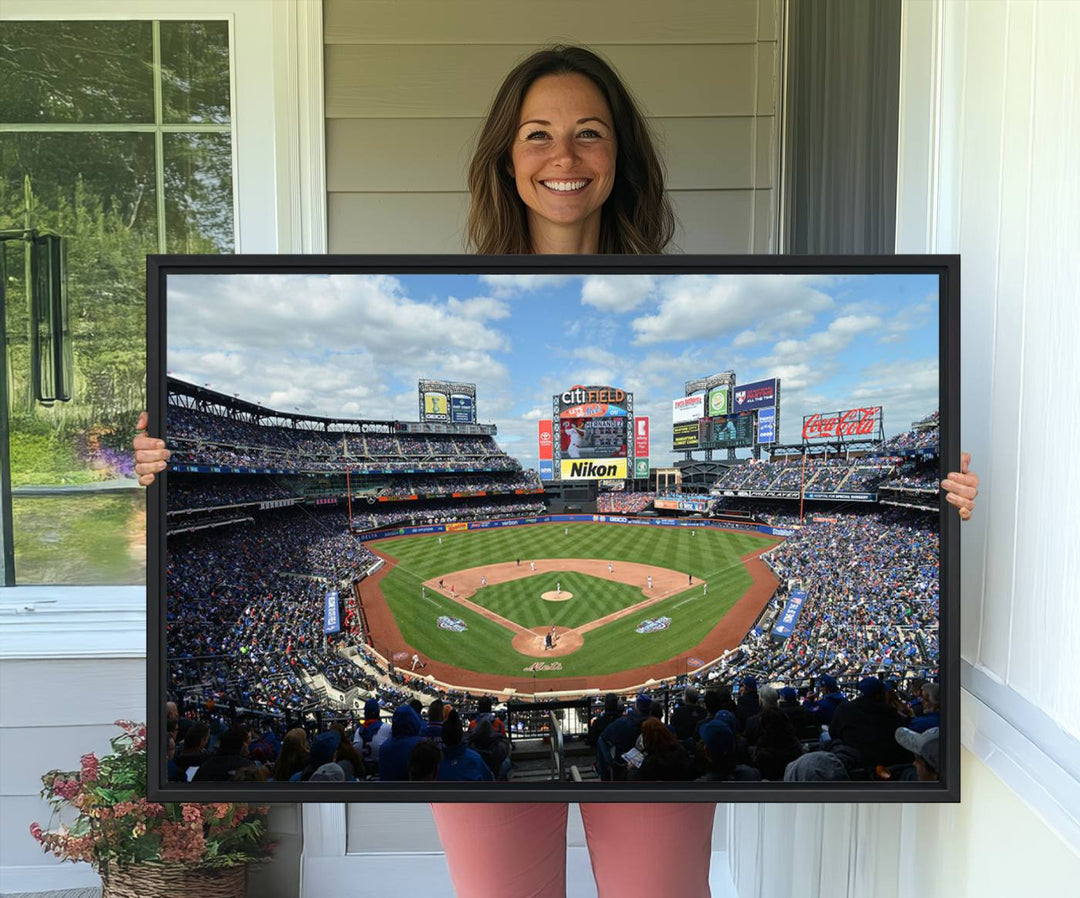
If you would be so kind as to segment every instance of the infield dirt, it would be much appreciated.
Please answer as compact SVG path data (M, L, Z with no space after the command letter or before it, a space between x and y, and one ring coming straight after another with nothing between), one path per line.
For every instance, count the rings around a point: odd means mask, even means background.
M513 647L526 657L558 658L579 650L586 632L627 614L634 614L688 587L685 573L643 564L619 561L609 573L606 559L535 559L536 569L514 563L503 563L466 569L440 575L446 587L439 589L437 577L425 581L425 586L498 623L514 633ZM481 587L481 576L491 586L544 572L574 571L598 578L642 587L642 602L575 629L563 628L554 649L544 650L545 628L529 629L504 618L470 600ZM738 645L775 591L778 580L760 558L768 546L740 557L753 581L737 602L698 644L679 653L679 657L668 662L628 668L621 672L588 677L544 678L541 691L615 690L683 673L683 657L697 657L707 661ZM371 630L378 644L413 653L414 648L406 642L378 584L398 562L372 547L385 563L376 574L362 582L360 589ZM462 688L499 692L510 688L526 694L541 686L530 677L480 673L427 658L425 674ZM647 587L647 577L653 576L653 590Z

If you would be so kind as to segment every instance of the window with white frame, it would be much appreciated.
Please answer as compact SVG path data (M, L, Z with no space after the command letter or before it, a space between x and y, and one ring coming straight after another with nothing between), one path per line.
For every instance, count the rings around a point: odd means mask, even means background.
M145 580L145 499L133 476L130 442L136 415L145 404L145 254L150 253L215 253L235 250L230 22L221 20L68 21L7 21L0 39L0 231L4 236L6 369L1 373L7 382L16 583L135 584ZM43 403L36 398L30 376L31 324L27 298L26 234L45 232L66 237L68 310L73 370L71 401Z

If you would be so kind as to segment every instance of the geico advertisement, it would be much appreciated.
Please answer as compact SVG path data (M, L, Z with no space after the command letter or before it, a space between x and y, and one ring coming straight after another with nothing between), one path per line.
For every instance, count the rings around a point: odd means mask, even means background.
M561 480L575 479L627 479L627 463L625 458L610 458L606 459L561 459Z

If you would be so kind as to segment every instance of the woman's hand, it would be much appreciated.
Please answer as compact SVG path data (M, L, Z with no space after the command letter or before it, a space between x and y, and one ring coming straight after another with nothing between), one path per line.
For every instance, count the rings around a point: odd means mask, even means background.
M147 486L153 482L157 473L165 469L167 460L171 455L163 440L150 437L144 433L148 425L148 415L144 410L140 414L136 427L137 433L133 440L133 445L135 460L135 469L140 485Z
M970 519L978 491L979 479L977 475L969 472L970 454L965 452L961 456L960 472L950 472L945 480L941 481L941 487L946 493L946 500L958 508L961 519L965 521Z

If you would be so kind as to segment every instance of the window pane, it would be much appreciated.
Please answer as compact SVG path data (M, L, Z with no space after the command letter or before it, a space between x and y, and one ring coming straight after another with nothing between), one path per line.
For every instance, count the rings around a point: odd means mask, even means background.
M136 583L144 574L145 558L129 549L140 530L145 499L139 490L124 498L60 490L98 489L102 483L133 482L130 442L136 415L145 403L145 254L157 250L157 222L153 134L7 134L0 135L0 229L22 227L26 221L25 178L30 177L30 225L68 237L68 291L74 367L73 401L45 407L31 396L27 305L22 241L6 242L7 275L5 312L8 353L11 457L16 575L19 583ZM57 490L55 499L41 494Z
M0 120L9 123L119 123L154 121L151 22L17 22L7 21L0 30Z
M163 21L160 26L162 75L163 121L167 123L229 123L230 117L229 43L228 23L224 21L190 22Z
M96 495L83 492L71 495L20 497L17 490L13 499L16 569L19 584L132 585L145 582L145 489L135 488L124 492Z
M166 234L166 251L170 253L232 253L234 245L231 136L227 134L164 134Z

